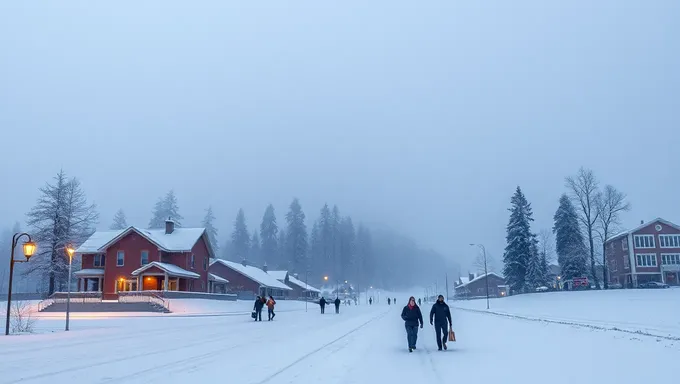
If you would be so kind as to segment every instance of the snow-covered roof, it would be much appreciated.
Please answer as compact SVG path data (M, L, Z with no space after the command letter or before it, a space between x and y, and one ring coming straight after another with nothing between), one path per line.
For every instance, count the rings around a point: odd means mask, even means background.
M229 283L229 281L228 280L214 274L210 273L209 274L209 279L210 281L214 281L220 283Z
M313 292L321 293L322 292L318 289L310 285L308 285L294 277L289 275L289 283L294 284L302 288L303 290Z
M215 259L209 264L219 263L258 283L263 286L271 288L276 288L286 290L293 290L266 272L256 267L249 265L245 266L239 263L229 261L222 259Z
M462 284L466 284L470 281L469 277L460 277L460 280Z
M164 251L169 252L189 252L205 233L205 228L175 228L172 233L166 234L164 229L142 229L132 226L124 230L112 231L97 231L75 251L78 254L103 252L114 243L131 232L135 232L141 235ZM210 243L211 242L205 241L211 256L213 253Z
M272 276L276 279L283 282L284 280L285 282L286 275L289 273L286 271L267 271L268 274Z
M100 249L102 245L108 243L122 233L125 230L111 230L109 231L97 231L90 236L76 251L77 254L90 253L97 253L102 252Z
M153 261L132 272L132 276L136 276L149 269L153 267L158 268L172 276L188 278L200 278L200 275L194 272L188 271L173 264L159 262Z
M75 276L103 276L104 274L104 269L83 269L74 273Z
M610 237L607 241L608 242L638 231L657 222L661 223L674 228L680 231L680 226L661 218L656 218L656 219L646 222L632 229L625 231L619 233L615 235Z
M497 277L501 279L505 279L503 277L493 272L489 272L488 274L481 274L475 277L475 278L457 286L456 289L465 287L466 286L470 284L479 280L480 280L488 275L492 275Z

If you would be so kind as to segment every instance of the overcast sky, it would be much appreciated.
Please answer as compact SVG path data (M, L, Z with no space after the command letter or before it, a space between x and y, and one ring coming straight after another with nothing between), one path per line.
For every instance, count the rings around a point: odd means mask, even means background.
M116 210L123 207L131 224L146 226L155 199L174 187L186 226L199 223L208 204L214 207L222 237L229 232L238 207L244 207L251 230L258 224L268 202L275 203L280 221L292 197L299 197L307 216L315 219L323 202L334 203L356 220L386 224L451 257L471 258L475 252L466 244L481 241L500 260L511 195L519 184L534 207L536 232L551 225L565 179L582 165L592 168L603 183L610 183L627 193L634 209L623 220L627 227L658 216L680 223L680 3L676 0L634 0L346 1L81 1L36 2L4 0L0 10L0 228L21 220L36 200L39 188L61 169L79 178L90 199L98 203L102 227L108 227Z

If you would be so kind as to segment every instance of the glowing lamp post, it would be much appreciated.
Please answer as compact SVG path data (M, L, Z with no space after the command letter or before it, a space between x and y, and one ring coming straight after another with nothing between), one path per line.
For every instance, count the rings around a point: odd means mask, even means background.
M5 335L9 335L11 308L11 303L13 279L14 264L18 262L28 262L30 258L34 255L37 248L37 244L31 240L31 236L26 233L17 233L13 235L11 244L10 261L9 280L6 319ZM27 241L23 245L23 251L25 256L25 260L14 260L14 251L18 242L23 236L27 237Z
M66 314L66 318L65 331L69 331L70 309L71 286L72 264L72 260L75 253L75 248L71 245L67 245L65 248L65 252L69 259L68 285L67 290L67 299Z

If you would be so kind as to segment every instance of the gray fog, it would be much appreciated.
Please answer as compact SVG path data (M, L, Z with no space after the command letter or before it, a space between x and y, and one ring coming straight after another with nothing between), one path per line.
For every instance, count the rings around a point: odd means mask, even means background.
M80 1L36 2L9 0L0 3L0 228L24 221L42 186L61 169L80 179L89 199L98 204L101 229L109 226L117 209L124 209L131 225L147 226L155 200L174 188L186 226L199 224L209 204L214 209L222 243L230 232L238 209L244 208L250 230L258 226L267 203L274 203L280 221L293 197L298 197L311 225L324 203L336 204L356 221L391 227L465 265L477 254L467 243L484 243L497 261L502 255L511 196L519 184L534 208L534 231L552 227L552 218L565 187L564 178L575 174L582 165L593 170L602 184L612 184L628 195L633 209L623 215L624 228L659 216L678 223L680 95L680 2L619 0L587 1L358 1L344 2L130 1L102 2Z

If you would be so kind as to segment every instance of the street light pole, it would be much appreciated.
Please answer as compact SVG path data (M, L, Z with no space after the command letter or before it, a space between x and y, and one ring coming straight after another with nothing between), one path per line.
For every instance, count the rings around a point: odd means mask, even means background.
M489 308L489 290L488 279L487 260L485 246L482 244L470 244L471 246L475 246L475 245L482 249L483 253L484 263L485 282L486 288L486 293L487 311Z
M70 309L71 287L72 263L73 256L75 252L75 250L71 245L67 245L65 249L66 254L69 258L69 265L68 280L67 295L66 318L65 331L69 331L70 315Z
M10 260L9 281L6 315L5 335L9 335L11 310L11 303L13 279L14 264L18 262L28 262L35 252L37 245L31 239L30 235L26 233L14 233L11 244ZM27 236L28 241L23 244L23 249L25 257L25 260L14 260L14 251L17 244L21 237Z

